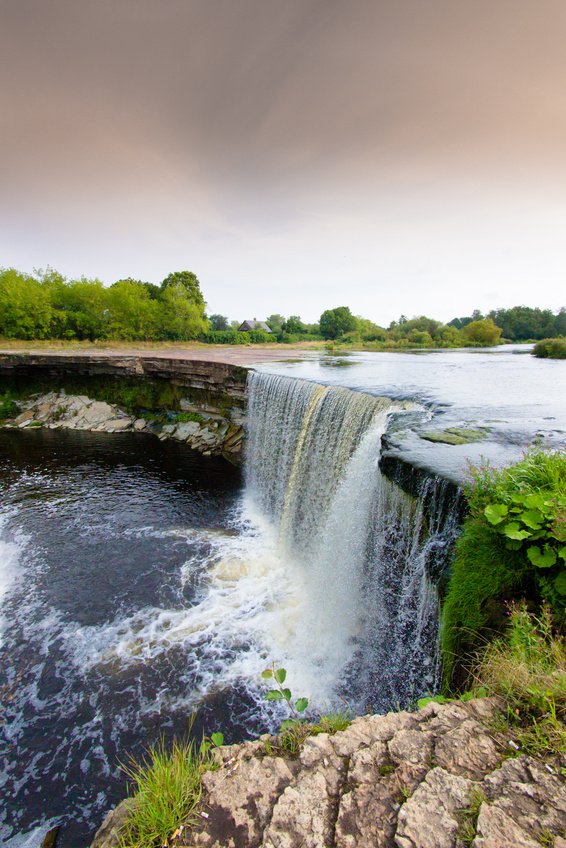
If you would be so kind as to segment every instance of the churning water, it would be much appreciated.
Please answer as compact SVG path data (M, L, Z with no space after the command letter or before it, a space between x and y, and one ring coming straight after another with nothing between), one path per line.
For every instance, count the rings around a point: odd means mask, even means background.
M182 446L138 436L44 432L0 432L0 494L1 692L3 706L0 834L9 846L25 844L20 836L47 822L64 822L61 846L84 845L106 810L125 793L117 762L131 752L139 754L149 742L186 732L191 711L198 709L196 732L222 730L230 742L273 726L278 719L277 706L264 703L260 672L271 660L286 666L293 693L307 696L318 711L347 702L352 710L387 709L434 689L437 682L437 595L429 574L441 570L456 531L454 510L429 504L450 497L440 480L428 479L421 497L412 498L382 476L378 466L381 439L391 416L405 414L401 402L275 375L252 373L249 379L248 440L243 488L238 473L218 461L196 456Z

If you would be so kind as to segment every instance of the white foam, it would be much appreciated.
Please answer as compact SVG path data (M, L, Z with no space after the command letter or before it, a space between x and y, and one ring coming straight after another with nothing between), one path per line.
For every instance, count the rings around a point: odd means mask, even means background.
M6 510L0 514L0 648L3 643L3 635L6 625L6 618L4 612L4 606L18 574L18 566L23 545L25 541L23 537L17 537L12 541L4 540L2 536L5 532L7 522L13 515L15 510L10 511Z

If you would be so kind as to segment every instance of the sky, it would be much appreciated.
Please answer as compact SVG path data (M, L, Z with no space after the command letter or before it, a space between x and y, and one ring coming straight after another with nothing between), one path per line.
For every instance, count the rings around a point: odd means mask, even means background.
M384 326L400 316L427 314L446 321L458 315L520 304L556 309L566 304L566 2L560 0L125 0L0 0L0 264L27 271L49 265L70 277L98 277L108 284L126 276L158 283L171 271L188 269L197 273L209 310L239 320L279 313L316 321L324 309L344 305Z

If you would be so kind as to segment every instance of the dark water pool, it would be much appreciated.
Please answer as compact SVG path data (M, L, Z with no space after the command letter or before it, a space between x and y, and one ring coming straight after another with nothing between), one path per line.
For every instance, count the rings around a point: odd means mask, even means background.
M41 431L29 432L0 431L0 592L3 596L0 629L0 844L39 845L40 833L22 838L41 825L63 822L59 846L84 846L107 808L123 797L125 785L117 763L129 752L137 754L162 735L167 738L187 732L194 689L204 689L195 729L198 734L224 727L235 740L250 729L246 694L234 688L217 693L203 684L198 659L185 644L151 652L151 634L145 633L143 662L135 662L135 645L123 663L113 629L128 621L122 637L132 640L146 623L139 611L167 610L171 616L197 602L206 581L207 552L215 538L234 533L234 514L241 491L240 472L223 461L199 456L180 445L138 436ZM115 646L105 657L105 640Z

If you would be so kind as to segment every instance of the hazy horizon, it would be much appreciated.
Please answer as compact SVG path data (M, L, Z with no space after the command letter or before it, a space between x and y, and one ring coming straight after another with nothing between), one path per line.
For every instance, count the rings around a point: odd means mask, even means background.
M70 277L98 277L108 284L126 275L158 283L172 270L191 269L199 276L209 312L241 319L278 312L314 322L324 309L343 304L384 326L401 315L427 314L443 320L481 310L522 304L555 310L564 305L566 209L566 5L560 0L475 2L354 0L347 4L333 0L207 0L206 4L189 0L0 0L0 183L3 201L0 219L0 264L27 271L50 265Z

